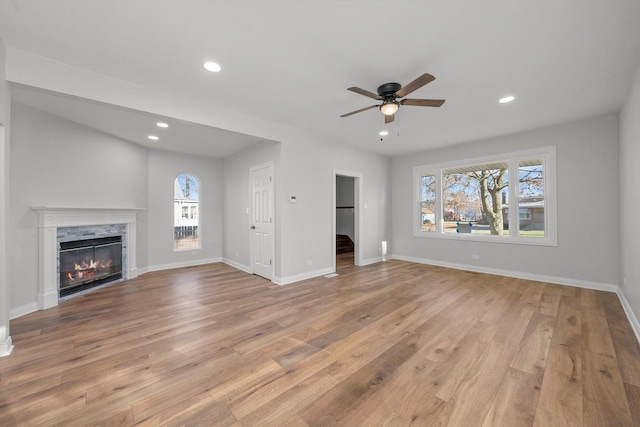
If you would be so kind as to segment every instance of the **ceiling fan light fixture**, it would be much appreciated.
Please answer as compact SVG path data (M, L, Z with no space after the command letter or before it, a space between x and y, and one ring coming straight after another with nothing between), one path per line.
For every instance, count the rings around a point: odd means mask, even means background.
M393 115L397 112L399 108L399 104L395 101L385 101L380 107L381 112L385 115L388 116Z
M209 71L215 73L219 72L221 71L221 67L220 65L216 63L211 61L208 61L204 63L204 68Z

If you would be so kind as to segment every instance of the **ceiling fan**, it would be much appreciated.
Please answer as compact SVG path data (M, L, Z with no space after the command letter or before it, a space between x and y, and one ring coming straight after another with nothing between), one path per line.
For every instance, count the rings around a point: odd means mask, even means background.
M360 109L340 116L341 117L346 117L374 108L378 107L385 116L385 123L389 123L394 121L395 115L401 105L414 106L440 107L446 100L426 99L400 99L434 80L435 76L425 73L410 83L403 87L398 83L386 83L378 87L377 91L377 95L369 91L356 87L350 87L348 90L374 99L382 101L382 104L377 104Z

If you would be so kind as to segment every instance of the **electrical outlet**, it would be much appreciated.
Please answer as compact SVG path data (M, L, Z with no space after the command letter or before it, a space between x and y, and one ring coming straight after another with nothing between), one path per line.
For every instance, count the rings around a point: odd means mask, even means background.
M480 255L474 254L473 256L472 254L472 259L474 260L478 260L480 259Z
M312 260L307 260L306 263L307 266L311 266L312 264Z
M194 256L198 254L198 251L193 251L192 250L191 255Z

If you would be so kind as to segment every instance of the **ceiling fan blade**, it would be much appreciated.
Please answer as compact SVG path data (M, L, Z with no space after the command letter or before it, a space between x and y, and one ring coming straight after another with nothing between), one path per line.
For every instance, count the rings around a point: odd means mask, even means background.
M445 100L429 99L405 99L400 101L400 105L416 106L439 107L444 104Z
M341 115L340 117L347 117L373 108L380 107L377 105L372 105L352 112Z
M387 124L393 122L395 118L395 114L391 115L385 115L385 124Z
M400 98L406 96L410 93L429 83L435 79L435 77L427 73L425 73L410 83L398 90L395 95Z
M383 98L378 95L366 90L356 87L351 87L347 90L369 97L378 100L382 100Z

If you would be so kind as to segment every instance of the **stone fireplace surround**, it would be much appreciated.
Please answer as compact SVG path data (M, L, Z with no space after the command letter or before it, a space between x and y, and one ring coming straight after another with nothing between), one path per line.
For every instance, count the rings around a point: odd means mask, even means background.
M137 277L136 258L136 213L143 209L137 208L88 208L40 206L32 208L38 213L39 243L39 268L38 309L43 310L57 305L59 300L58 291L59 272L58 268L58 250L60 241L69 239L69 234L78 234L79 227L86 227L88 233L106 235L115 233L122 234L123 242L123 251L126 250L126 257L123 261L123 268L122 275L124 280L131 279Z

